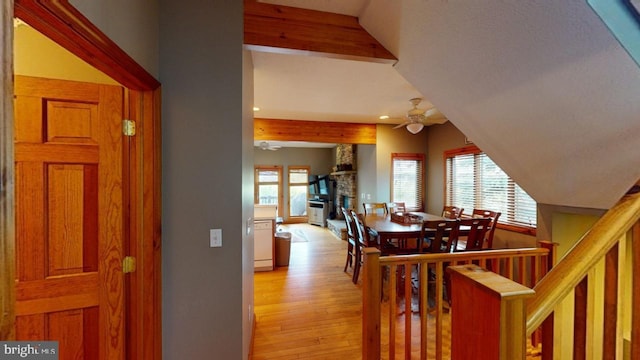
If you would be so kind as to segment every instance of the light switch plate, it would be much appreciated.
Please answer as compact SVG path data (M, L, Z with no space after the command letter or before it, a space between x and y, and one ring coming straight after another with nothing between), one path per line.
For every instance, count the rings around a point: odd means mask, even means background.
M210 229L210 247L222 247L222 229Z

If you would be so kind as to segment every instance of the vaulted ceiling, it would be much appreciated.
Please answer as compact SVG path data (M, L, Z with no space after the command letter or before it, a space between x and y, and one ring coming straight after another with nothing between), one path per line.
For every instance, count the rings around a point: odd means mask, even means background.
M372 0L272 0L268 2L330 12L338 12L357 17L360 25L397 59L397 64L353 60L337 57L310 57L300 51L293 54L254 52L256 101L270 117L336 121L358 117L376 122L377 115L384 111L378 105L392 101L379 98L402 94L394 111L401 112L407 108L407 99L415 95L422 96L444 113L451 122L486 152L539 203L592 208L608 208L640 178L640 69L585 0L572 0L536 2L489 0L478 1ZM375 84L365 83L372 78L385 79ZM359 71L375 73L358 77Z

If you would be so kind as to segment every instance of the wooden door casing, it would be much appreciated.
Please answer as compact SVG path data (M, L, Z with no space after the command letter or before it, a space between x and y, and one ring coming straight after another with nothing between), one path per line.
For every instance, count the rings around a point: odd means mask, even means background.
M124 358L124 278L122 267L124 233L123 222L123 88L115 86L16 76L14 89L15 95L16 235L16 339L21 340L56 340L60 342L60 359L111 359Z

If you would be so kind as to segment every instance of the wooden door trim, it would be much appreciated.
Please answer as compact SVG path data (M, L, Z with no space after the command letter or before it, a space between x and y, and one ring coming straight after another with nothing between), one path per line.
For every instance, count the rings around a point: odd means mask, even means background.
M109 76L129 89L142 90L154 90L160 86L159 82L114 42L109 38L67 1L53 1L15 0L14 12L16 16L46 36L78 57Z
M14 159L13 96L13 0L9 0L0 4L0 36L2 40L0 47L0 79L2 83L2 91L0 114L0 248L0 339L15 339L15 333L15 232Z
M160 122L151 120L160 118L160 88L155 91L130 91L128 97L128 110L129 118L138 124L136 136L130 147L130 155L128 171L132 172L138 168L138 175L128 189L131 206L131 215L129 233L131 241L128 245L128 253L137 259L136 272L129 277L128 296L131 300L129 311L130 325L126 331L133 341L127 348L127 359L161 359L161 291L160 214L161 145ZM158 215L152 218L148 214ZM154 304L151 308L148 304ZM149 158L150 153L153 157Z
M0 339L15 339L15 251L14 191L13 96L13 15L17 16L52 40L131 90L131 95L140 99L140 107L129 112L138 127L137 144L135 156L138 160L127 170L131 175L131 190L139 194L130 210L133 248L140 253L137 264L138 271L133 274L137 280L131 293L141 298L138 302L144 304L131 320L139 335L130 348L137 349L138 359L161 359L161 243L160 234L161 204L160 83L121 49L67 1L7 0L0 5L0 36L3 40L0 52L1 69L0 77L4 91L1 98L0 141L0 220L1 228L0 233Z

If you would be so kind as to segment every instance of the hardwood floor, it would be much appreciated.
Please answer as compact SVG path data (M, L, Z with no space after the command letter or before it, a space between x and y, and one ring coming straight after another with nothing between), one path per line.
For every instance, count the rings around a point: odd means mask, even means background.
M292 232L290 265L271 272L259 272L254 275L255 310L256 324L254 339L253 360L270 359L360 359L361 349L361 285L354 285L351 280L351 271L343 272L346 250L346 242L339 239L330 233L328 229L306 224L290 224L282 227Z
M346 255L346 242L337 238L325 228L306 224L292 224L282 226L283 230L292 232L290 265L270 272L257 272L254 276L254 309L256 321L252 353L252 360L327 359L360 359L362 342L361 311L362 306L361 285L354 285L351 279L352 271L343 272ZM405 337L402 331L403 325L398 324L396 359L404 358L402 345L399 341ZM418 358L419 345L418 330L414 328L415 342L412 346L412 357ZM449 357L449 340L445 335L445 358ZM434 358L433 342L429 341L429 359ZM388 347L388 343L383 326L383 347ZM417 315L412 317L412 322L419 322ZM448 333L448 320L444 331ZM433 328L432 318L428 327ZM382 353L383 359L389 355ZM428 330L432 337L433 330Z

